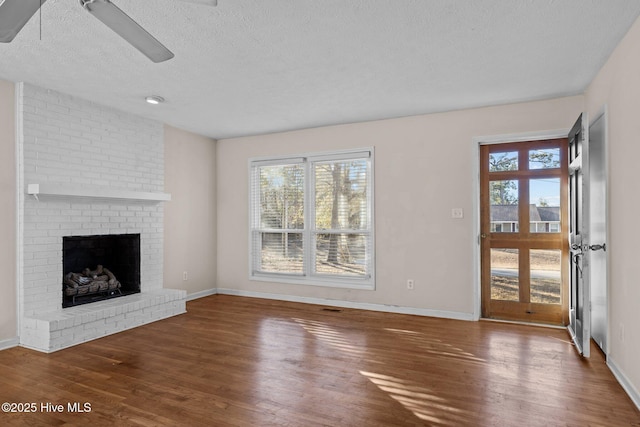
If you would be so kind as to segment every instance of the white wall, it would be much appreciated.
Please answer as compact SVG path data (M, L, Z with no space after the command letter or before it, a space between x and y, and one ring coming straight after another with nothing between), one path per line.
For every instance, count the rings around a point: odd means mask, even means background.
M164 254L164 288L184 289L191 295L215 290L216 258L216 149L214 140L165 125L165 191L172 194L172 200L166 204L164 220L165 237ZM188 281L183 281L183 274L186 270Z
M474 287L476 282L473 274L475 237L473 219L474 193L477 177L473 176L474 164L472 137L569 128L583 109L583 96L551 100L313 129L259 136L222 140L217 143L218 265L217 284L219 288L243 292L261 292L284 295L408 307L471 315L474 310ZM352 290L251 281L248 277L248 159L252 157L333 150L369 146L376 146L375 175L377 286L375 291ZM462 220L450 218L453 207L463 207L465 215ZM410 278L415 280L415 291L406 290L406 281Z
M0 341L13 339L17 336L16 325L16 192L15 137L15 100L13 83L0 80L0 270L3 278L0 283Z
M586 91L586 103L591 117L595 118L604 104L608 104L609 206L609 239L607 246L610 262L610 299L609 360L626 378L634 389L636 404L640 405L640 288L638 268L638 243L640 239L640 230L637 225L640 202L638 195L638 162L640 152L640 20L636 22Z

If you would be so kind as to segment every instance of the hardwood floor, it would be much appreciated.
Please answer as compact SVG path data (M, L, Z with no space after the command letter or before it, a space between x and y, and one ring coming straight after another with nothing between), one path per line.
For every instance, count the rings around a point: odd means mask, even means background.
M564 330L486 322L470 322L344 309L338 310L312 305L218 295L188 302L188 313L47 355L19 347L0 352L0 402L36 403L36 413L0 413L0 425L183 426L467 426L640 426L640 414L605 365L602 355L594 348L588 361L577 356ZM90 403L90 412L69 412L68 403ZM63 405L63 412L45 412L47 403Z

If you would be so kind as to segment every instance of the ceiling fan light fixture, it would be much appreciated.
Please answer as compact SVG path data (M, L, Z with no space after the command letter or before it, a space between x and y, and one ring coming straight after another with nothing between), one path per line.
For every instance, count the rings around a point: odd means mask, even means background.
M145 99L146 102L153 105L157 105L162 103L166 101L165 100L163 97L155 95L150 95L152 96L147 96Z

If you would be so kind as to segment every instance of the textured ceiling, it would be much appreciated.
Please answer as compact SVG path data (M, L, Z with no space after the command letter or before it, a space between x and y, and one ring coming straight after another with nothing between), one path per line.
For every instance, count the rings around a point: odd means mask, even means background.
M219 0L217 8L172 0L111 0L175 53L174 59L155 65L80 7L78 0L48 0L11 44L0 44L0 78L32 83L164 122L206 136L222 138L508 103L582 93L640 13L639 0ZM162 95L168 102L155 107L144 103L145 95Z

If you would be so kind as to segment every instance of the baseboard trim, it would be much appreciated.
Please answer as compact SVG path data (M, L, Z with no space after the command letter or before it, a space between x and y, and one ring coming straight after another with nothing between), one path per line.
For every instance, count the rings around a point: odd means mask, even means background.
M607 365L610 369L614 376L618 381L629 396L638 409L640 410L640 394L631 382L626 376L619 368L613 359L609 356L607 359Z
M366 303L319 298L266 293L242 290L218 288L216 293L220 294L259 298L311 304L331 306L334 307L358 309L403 314L407 314L431 317L445 318L449 319L471 321L475 320L472 313L467 313L427 309L380 304Z
M529 326L547 328L564 330L568 330L566 326L550 324L533 322L518 321L499 319L488 318L480 317L479 321L499 323L512 324L514 325Z
M191 294L187 294L186 301L190 301L201 298L217 294L219 289L215 288L211 288L206 290L200 291Z
M19 339L20 338L16 337L10 339L0 340L0 351L19 346Z

